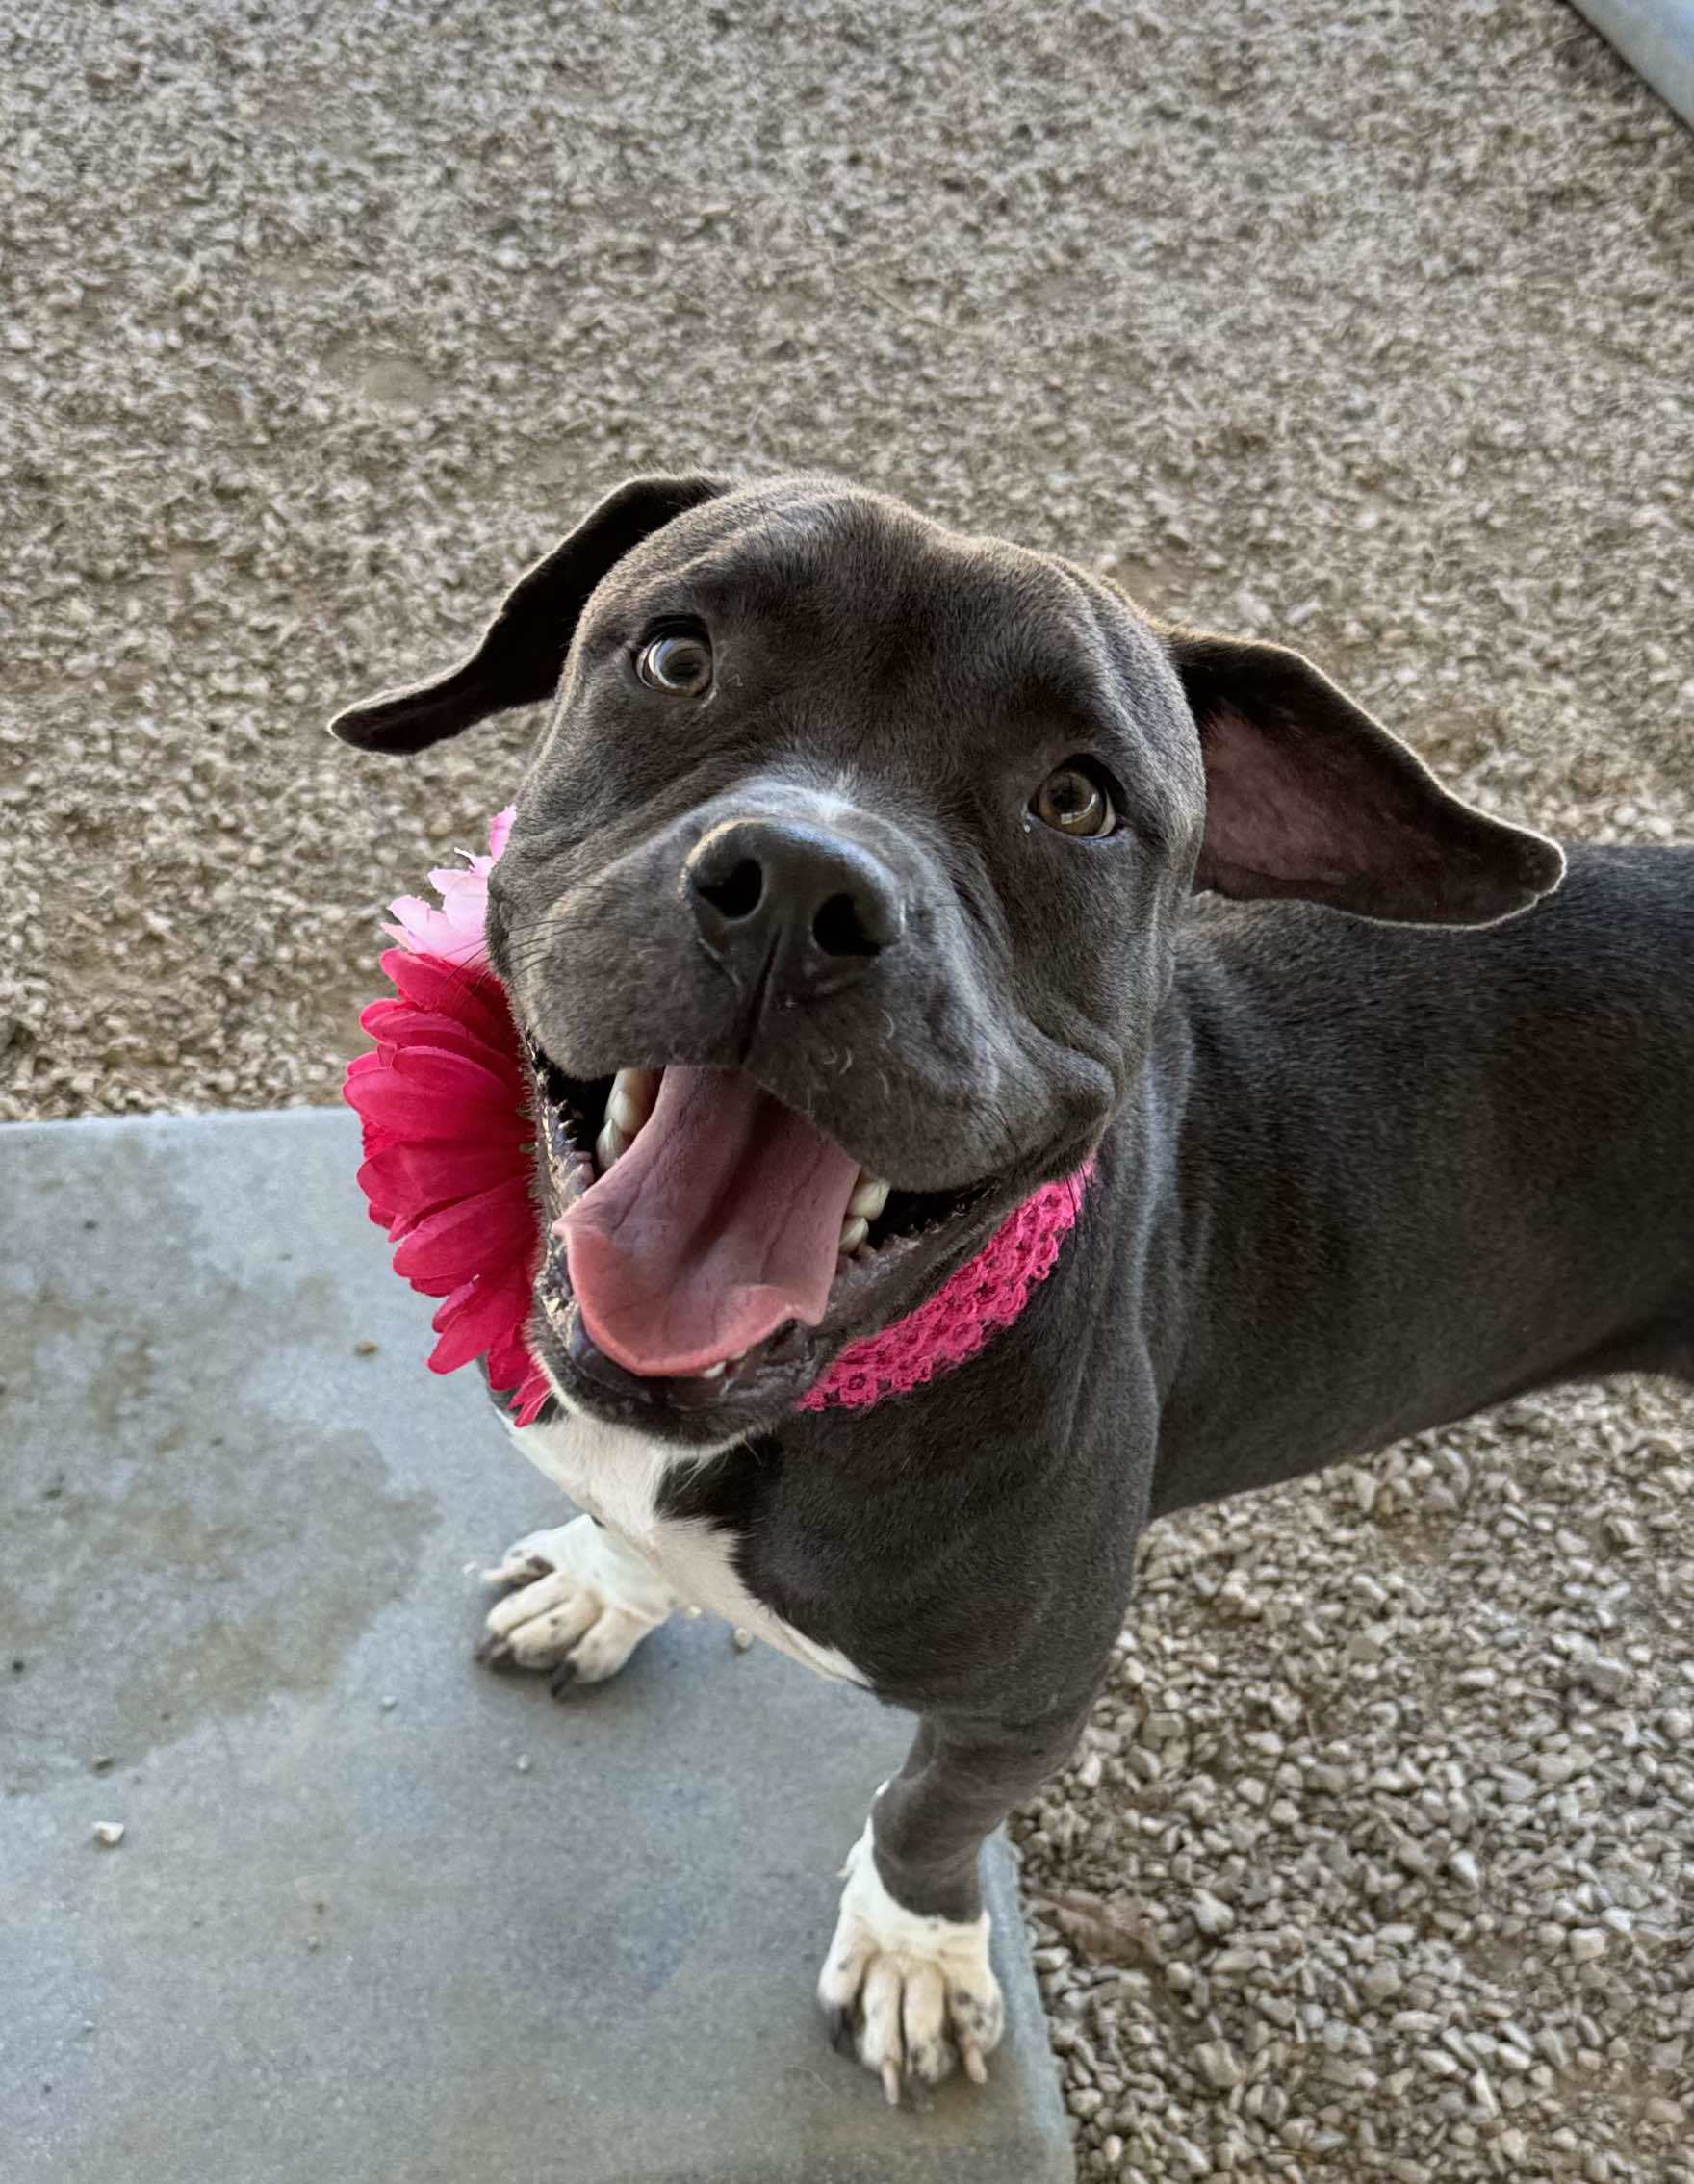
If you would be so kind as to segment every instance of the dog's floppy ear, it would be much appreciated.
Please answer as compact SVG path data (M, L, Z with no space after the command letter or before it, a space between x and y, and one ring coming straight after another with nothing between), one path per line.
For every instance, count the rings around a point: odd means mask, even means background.
M525 575L510 592L474 653L460 665L432 680L381 695L340 713L330 724L330 732L353 747L392 755L411 754L459 732L489 715L541 700L556 689L580 612L599 582L627 552L684 511L729 490L728 480L695 476L637 476L612 491L565 539Z
M1534 832L1491 818L1446 791L1418 758L1302 656L1283 647L1179 630L1162 632L1199 731L1207 782L1207 822L1194 885L1233 897L1291 896L1326 904L1374 919L1458 926L1484 925L1520 912L1559 884L1565 864L1558 845Z

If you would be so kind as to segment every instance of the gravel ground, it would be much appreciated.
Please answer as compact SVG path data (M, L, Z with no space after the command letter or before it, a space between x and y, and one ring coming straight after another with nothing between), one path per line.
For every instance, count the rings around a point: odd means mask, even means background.
M0 1118L328 1100L372 985L376 907L504 801L531 723L491 730L406 767L352 758L319 732L337 703L458 652L509 578L606 485L636 467L829 465L895 488L941 516L1096 560L1168 612L1300 642L1482 802L1590 839L1693 837L1694 143L1573 13L1548 0L1040 7L683 7L53 5L11 12L0 97L13 185L0 201L0 491L11 566L0 611ZM1513 1409L1316 1482L1164 1528L1087 1755L1020 1823L1048 1992L1089 2176L1694 2179L1694 1405L1623 1383Z

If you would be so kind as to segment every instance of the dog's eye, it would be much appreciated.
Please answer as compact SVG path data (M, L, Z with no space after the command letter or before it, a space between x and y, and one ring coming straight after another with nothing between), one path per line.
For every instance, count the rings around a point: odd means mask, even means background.
M652 687L673 694L700 696L709 687L712 675L712 657L709 642L703 632L674 630L652 637L639 649L635 663L639 678Z
M1106 784L1087 760L1072 759L1046 777L1029 808L1043 824L1074 838L1107 835L1116 828L1116 814Z

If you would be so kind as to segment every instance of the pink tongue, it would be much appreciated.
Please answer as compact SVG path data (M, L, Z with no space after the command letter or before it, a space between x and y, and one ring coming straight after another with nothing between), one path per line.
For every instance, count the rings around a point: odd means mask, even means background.
M570 1279L589 1334L606 1355L631 1373L649 1375L692 1375L746 1350L791 1319L814 1326L822 1320L836 1265L838 1237L859 1171L856 1161L739 1072L673 1066L663 1073L655 1109L629 1149L554 1225L565 1246Z

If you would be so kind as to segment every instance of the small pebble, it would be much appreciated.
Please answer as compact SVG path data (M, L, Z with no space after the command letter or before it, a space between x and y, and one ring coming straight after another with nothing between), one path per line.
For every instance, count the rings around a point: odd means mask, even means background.
M1195 2061L1209 2084L1220 2090L1226 2090L1242 2084L1245 2074L1240 2060L1231 2046L1225 2042L1213 2042L1200 2044L1195 2051Z
M1391 1963L1378 1961L1367 1968L1360 1980L1360 1988L1367 2000L1373 2005L1379 2005L1400 1991L1402 1980L1399 1968Z
M1191 1913L1200 1932L1210 1938L1219 1938L1228 1933L1236 1924L1235 1914L1229 1906L1209 1890L1199 1889L1191 1901Z
M104 1848L116 1848L124 1839L127 1826L121 1822L106 1820L94 1823L92 1830L92 1839L97 1846Z

